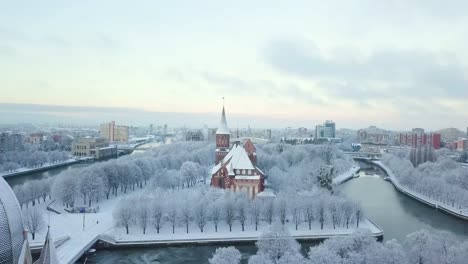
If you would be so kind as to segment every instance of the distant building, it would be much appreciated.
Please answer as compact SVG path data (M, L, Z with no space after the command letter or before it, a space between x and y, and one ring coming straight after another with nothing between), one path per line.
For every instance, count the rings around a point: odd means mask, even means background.
M325 133L323 125L316 125L315 132L315 138L319 139L321 138L325 138Z
M400 133L399 138L399 145L402 146L408 146L412 148L416 148L417 147L426 145L430 145L435 149L440 149L441 145L441 134L436 133L432 133L428 134L424 133L424 130L418 130L412 130L418 132L418 133L413 132L411 133Z
M10 133L2 132L4 133L0 133L0 153L4 153L9 151L22 150L24 149L23 136L23 135L15 133Z
M412 131L413 134L424 134L425 132L426 131L422 128L413 128Z
M457 141L453 141L455 142L446 142L445 144L445 148L449 149L450 150L457 150Z
M307 134L308 131L307 128L303 127L299 127L301 128L298 128L298 134Z
M81 138L72 143L72 155L76 157L90 157L94 158L99 159L109 158L117 156L117 150L116 146L109 146L109 143L103 138Z
M100 136L110 142L113 142L128 143L129 139L129 127L127 126L123 126L115 125L115 121L111 121L113 122L101 124L100 127Z
M326 138L336 138L336 126L335 122L334 122L330 120L326 120L324 124L324 129L325 129L324 133Z
M325 124L317 125L316 124L315 134L315 138L335 138L336 136L336 126L335 122L331 121L332 120L328 120L323 123Z
M456 128L447 128L436 131L436 133L442 134L441 135L442 139L442 141L447 142L452 142L458 140L458 138L463 138L465 137L465 133L462 131Z
M35 146L41 146L44 140L44 134L42 133L33 133L31 134L30 134L27 140L28 143Z
M380 143L386 143L388 142L390 138L390 134L388 131L378 128L375 126L370 126L370 127L363 129L358 130L357 133L357 137L359 142Z
M456 146L458 151L463 151L468 149L468 139L466 138L459 138L457 141L457 146Z
M187 130L185 137L186 137L186 141L203 141L204 139L203 133L202 130L189 130L188 132Z
M272 130L270 129L266 129L264 132L264 136L266 139L271 140L272 136Z

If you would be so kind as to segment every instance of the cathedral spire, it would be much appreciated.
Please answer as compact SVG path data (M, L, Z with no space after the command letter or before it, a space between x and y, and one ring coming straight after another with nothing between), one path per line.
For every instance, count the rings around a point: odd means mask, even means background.
M216 134L230 134L226 119L224 104L223 106L221 120L220 124L217 130Z

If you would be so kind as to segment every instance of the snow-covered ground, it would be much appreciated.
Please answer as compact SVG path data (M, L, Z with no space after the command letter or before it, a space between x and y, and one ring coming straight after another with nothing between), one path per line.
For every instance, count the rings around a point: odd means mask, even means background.
M333 179L333 183L334 185L338 185L352 178L357 174L360 169L360 167L356 165L353 165L349 170L341 174L334 178Z
M115 227L112 213L121 198L131 196L139 196L152 190L140 189L126 195L120 195L119 197L101 201L99 205L101 212L93 214L72 214L68 213L56 214L51 212L45 215L46 222L50 221L51 231L55 239L62 237L69 236L68 240L56 249L60 263L73 263L98 240L102 239L118 245L162 243L166 244L175 243L198 243L220 241L236 241L255 240L268 225L266 222L261 222L257 232L254 225L250 220L246 221L245 231L241 231L240 222L235 222L230 233L226 222L219 221L218 232L215 232L213 223L209 222L205 226L203 234L194 223L190 224L188 235L184 225L179 223L175 229L175 234L172 234L172 225L166 221L158 235L154 227L149 224L146 234L142 234L142 229L137 226L130 227L130 234L126 235L124 227ZM317 221L313 223L311 231L306 223L302 222L296 232L294 225L291 220L287 224L291 233L295 238L314 239L349 235L357 230L354 224L348 229L341 227L334 229L330 224L326 224L323 231ZM375 236L383 235L383 231L369 220L365 219L360 223L360 229L367 229ZM45 227L40 233L36 234L36 239L30 243L33 247L43 243L47 229ZM83 231L83 217L85 222L85 226ZM39 206L45 207L45 203ZM60 207L56 204L54 208Z
M29 172L33 172L35 171L42 170L55 167L61 166L74 163L78 161L77 160L73 158L70 158L70 159L63 161L55 163L46 162L43 166L39 167L29 168L22 167L24 168L20 168L12 172L4 173L0 173L0 176L4 177L4 178L12 176Z
M380 161L371 161L375 164L379 166L386 171L391 181L396 188L398 190L413 198L429 205L433 207L438 209L443 210L453 215L463 219L468 220L468 208L464 208L460 209L455 207L452 207L441 202L433 199L417 192L399 183L398 179L390 169Z

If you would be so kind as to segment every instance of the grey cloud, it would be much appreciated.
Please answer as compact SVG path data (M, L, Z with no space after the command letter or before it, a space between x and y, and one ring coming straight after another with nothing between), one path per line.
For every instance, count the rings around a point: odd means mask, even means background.
M331 95L347 97L356 95L370 97L402 96L455 98L468 97L468 81L465 69L454 56L428 53L415 50L404 51L398 50L383 50L375 52L369 56L361 56L360 60L355 57L327 57L321 54L317 48L308 49L295 42L281 40L270 42L265 51L265 61L275 69L285 73L307 79L318 81L325 85L324 89L328 91ZM359 54L358 50L350 53Z
M212 72L205 71L200 73L200 75L203 79L207 81L215 84L220 85L233 89L235 89L236 92L240 92L248 90L250 85L245 81L241 79L234 77L227 76L219 74Z
M310 90L305 89L294 83L277 83L270 80L244 80L239 78L227 76L221 74L205 71L200 74L204 80L214 84L219 85L224 92L247 95L254 95L267 96L276 99L291 99L309 104L322 104L322 101L317 97L315 92Z

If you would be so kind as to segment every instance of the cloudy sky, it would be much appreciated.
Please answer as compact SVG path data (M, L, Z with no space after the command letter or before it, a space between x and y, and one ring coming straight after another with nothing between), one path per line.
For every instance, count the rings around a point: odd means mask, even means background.
M252 122L263 117L278 121L278 128L283 120L300 125L311 124L319 120L334 119L340 127L357 128L370 125L399 129L418 127L433 129L451 126L462 128L468 126L468 1L405 0L301 1L219 1L91 1L0 1L0 103L19 103L74 106L131 108L152 112L219 113L224 95L229 114L253 115Z

